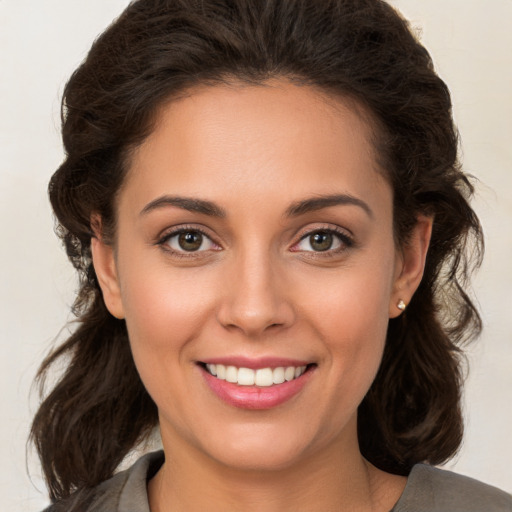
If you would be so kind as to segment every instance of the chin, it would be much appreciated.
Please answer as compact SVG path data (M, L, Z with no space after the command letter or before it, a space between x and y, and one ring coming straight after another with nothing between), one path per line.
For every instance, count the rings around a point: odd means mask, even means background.
M270 472L288 469L299 463L303 457L303 449L299 446L294 446L290 444L287 446L266 443L264 447L262 442L247 443L249 442L242 440L237 443L232 443L213 453L209 453L221 464L236 471L257 472Z
M265 424L238 425L238 428L229 427L225 429L222 436L210 436L206 443L202 443L201 450L210 458L224 466L238 471L257 472L277 471L289 469L302 463L310 453L318 453L324 444L329 444L328 439L320 440L310 431L308 431L306 421L300 427L287 425Z

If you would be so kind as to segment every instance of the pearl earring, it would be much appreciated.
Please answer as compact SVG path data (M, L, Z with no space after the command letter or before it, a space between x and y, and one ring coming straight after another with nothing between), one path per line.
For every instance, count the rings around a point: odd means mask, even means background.
M400 299L397 305L397 308L402 311L404 311L406 309L406 305L404 301L401 299Z

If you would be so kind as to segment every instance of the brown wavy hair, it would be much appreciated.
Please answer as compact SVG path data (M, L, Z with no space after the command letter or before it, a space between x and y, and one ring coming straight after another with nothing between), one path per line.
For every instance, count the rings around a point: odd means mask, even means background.
M383 360L378 375L359 409L358 425L361 453L379 468L404 476L416 462L440 463L453 456L461 442L461 345L481 331L480 317L465 291L472 269L480 263L484 246L479 221L467 202L474 189L458 163L458 137L452 121L450 94L444 82L435 74L431 58L400 15L382 0L139 0L131 3L121 16L95 41L88 55L66 85L62 106L62 132L66 158L50 180L49 195L57 220L57 231L80 278L74 310L78 322L71 336L47 356L38 373L42 394L49 369L63 359L67 364L57 383L43 400L32 424L31 438L38 451L52 500L68 497L73 491L90 488L111 476L130 450L158 425L157 408L143 386L133 362L124 321L115 318L106 310L91 261L91 214L100 213L106 239L115 234L115 199L128 167L131 151L150 134L161 105L194 85L241 81L257 85L271 78L286 78L358 101L370 111L374 121L376 150L394 191L394 225L397 244L404 244L419 213L435 216L433 232L423 280L404 314L390 321Z

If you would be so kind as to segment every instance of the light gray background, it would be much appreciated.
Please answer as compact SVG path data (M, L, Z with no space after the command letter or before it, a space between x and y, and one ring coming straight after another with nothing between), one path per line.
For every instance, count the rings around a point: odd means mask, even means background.
M29 454L28 463L32 483L27 475L25 445L30 419L36 408L37 397L34 392L29 402L30 386L37 367L59 331L68 319L75 286L74 276L53 231L53 223L46 195L47 180L62 159L59 131L59 101L66 79L82 59L95 37L127 4L127 0L0 0L0 217L2 224L0 243L0 336L2 353L0 363L3 417L0 426L0 500L3 510L36 512L48 504L35 457ZM482 220L487 238L487 257L475 284L485 324L484 336L470 350L471 371L466 390L466 437L461 453L447 466L512 492L512 474L509 468L512 457L512 411L510 396L512 389L512 154L512 0L394 0L393 4L399 7L421 33L421 38L432 54L438 70L451 88L455 106L455 115L462 137L465 169L482 180L475 206Z

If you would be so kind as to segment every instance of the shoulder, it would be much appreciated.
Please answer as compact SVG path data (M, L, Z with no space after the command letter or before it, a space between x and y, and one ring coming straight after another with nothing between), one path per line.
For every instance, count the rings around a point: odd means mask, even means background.
M395 512L512 512L512 496L501 490L468 477L462 476L455 473L423 464L418 464L413 467L408 479L407 485L401 498L392 511Z
M164 460L164 456L162 450L144 455L128 469L117 473L113 477L94 488L78 491L68 499L53 504L42 512L150 512L147 493L147 481L158 471Z

